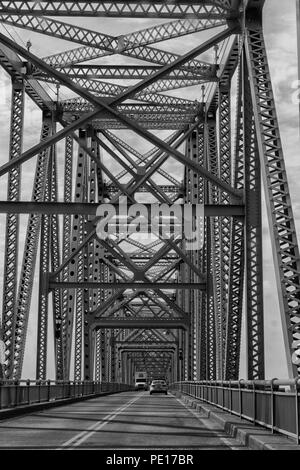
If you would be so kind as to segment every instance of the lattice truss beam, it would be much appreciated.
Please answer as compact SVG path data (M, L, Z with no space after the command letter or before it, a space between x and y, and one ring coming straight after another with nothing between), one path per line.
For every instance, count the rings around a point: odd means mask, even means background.
M0 164L0 177L8 181L7 200L12 211L7 214L5 239L2 326L2 338L5 346L4 373L6 377L21 378L23 369L28 327L34 309L35 275L39 279L37 317L36 378L46 379L49 348L54 345L57 379L132 380L133 370L147 370L150 376L166 375L171 379L233 379L238 378L244 294L246 299L247 362L249 378L264 378L262 249L260 184L262 178L266 190L285 341L291 374L296 374L300 339L298 331L299 303L299 255L261 24L263 0L253 3L236 0L186 1L115 1L100 2L0 2L0 64L11 78L12 90L9 157ZM136 203L173 205L177 206L198 204L219 208L220 214L205 217L203 226L204 246L190 252L187 239L131 233L125 238L121 236L124 219L117 217L115 223L117 234L104 241L97 236L97 218L90 208L105 203L115 208L125 198L129 209ZM23 248L19 243L20 221L14 207L22 201L22 184L27 184L21 165L36 159L36 170L33 180L32 206L28 208L28 224ZM26 95L41 110L41 142L24 152L22 146L27 113L23 103ZM63 206L63 212L33 212L37 202L46 208L59 201ZM232 122L233 83L238 74L237 118ZM105 32L105 22L98 20L95 28L93 17L109 17L111 35ZM134 21L136 17L145 18L145 27L137 32ZM237 124L235 149L231 148L233 122ZM121 26L115 27L114 18L123 18ZM69 211L74 203L83 213ZM243 209L239 217L234 210L238 205ZM151 220L148 212L144 217L149 228ZM50 315L54 336L49 336ZM168 222L172 221L172 211L165 216ZM57 17L74 17L67 22Z

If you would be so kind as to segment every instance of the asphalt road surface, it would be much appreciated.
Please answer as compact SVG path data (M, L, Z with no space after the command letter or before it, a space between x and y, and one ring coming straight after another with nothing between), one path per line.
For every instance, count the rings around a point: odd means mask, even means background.
M186 407L181 401L171 394L166 395L158 394L150 396L148 392L127 392L119 394L101 397L68 405L33 413L25 416L8 419L0 421L0 449L104 449L150 449L229 450L242 450L246 448L234 439L227 437L217 424L203 416L198 412Z

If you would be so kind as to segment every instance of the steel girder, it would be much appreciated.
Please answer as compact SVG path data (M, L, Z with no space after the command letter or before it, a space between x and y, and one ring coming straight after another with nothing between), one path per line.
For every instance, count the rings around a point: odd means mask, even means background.
M61 332L62 317L63 299L62 292L58 290L53 290L53 324L55 332L54 334L55 338L55 348L56 376L62 378L64 369L63 358L64 353ZM53 214L50 218L50 244L51 248L50 253L50 263L51 269L54 273L58 269L61 264L61 255L60 222L58 214ZM56 147L52 151L52 157L50 195L50 200L56 202L58 199L58 169Z
M41 224L41 216L33 214L29 216L25 241L25 245L21 270L17 301L15 331L14 360L12 376L19 379L22 373L22 368L24 357L30 305L32 293L37 252L40 228ZM44 201L47 181L47 171L49 163L51 149L49 147L40 153L38 157L34 181L32 198L34 202ZM43 121L41 140L48 138L53 132L53 123L52 116L45 115Z
M83 295L83 291L73 289L67 291L68 295L67 312L66 316L67 322L67 340L65 345L66 351L66 363L65 368L67 377L70 375L71 356L73 336L73 326L75 321L74 370L74 377L79 380L81 379L82 355ZM82 147L87 138L85 132L81 131L78 149L78 156L76 170L76 182L74 198L76 202L87 202L87 170L86 166L87 162L87 157ZM84 227L86 216L77 214L73 216L71 243L70 250L70 254L75 251L79 247L83 240L84 234ZM78 256L69 263L68 270L67 279L71 280L80 279L83 283L83 254L81 251Z
M147 345L147 348L141 344L137 343L133 343L133 344L129 346L123 345L119 349L121 352L125 350L128 352L129 351L133 351L148 352L156 351L165 352L169 352L174 351L174 348L169 347L165 347L167 346L163 344L161 346L151 345L153 344Z
M155 84L156 88L154 90L152 85L148 86L146 91L141 92L134 95L134 99L153 105L153 113L154 115L156 106L157 111L165 111L166 115L170 111L170 108L174 108L173 113L176 109L179 112L194 113L196 115L199 110L199 103L190 100L163 95L157 93L176 88L176 86L169 87L165 84L163 82L161 86ZM121 94L129 88L111 83L98 80L92 81L82 78L77 79L75 78L73 82L86 89L86 90L99 96L113 97ZM88 102L76 99L72 99L62 103L62 109L65 113L69 112L76 113L81 111L82 112L92 108ZM151 107L143 108L142 104L137 108L135 104L121 106L117 108L122 112L130 114L139 113L150 114L151 110ZM202 83L204 81L200 80L196 84ZM161 109L157 109L157 106L163 107ZM185 87L190 86L185 83ZM160 84L160 81L156 83Z
M28 95L33 101L41 110L45 110L45 109L53 111L55 110L55 105L48 94L38 81L32 78L28 79L25 79L24 75L26 75L23 62L21 60L12 50L1 44L0 53L0 62L5 71L10 75L12 79L21 82L23 81L25 90Z
M264 329L263 306L263 283L262 234L261 205L261 170L254 124L253 114L247 69L244 69L244 131L244 156L245 190L246 218L245 224L246 284L246 319L247 341L247 356L248 377L250 380L259 379L263 379L265 374L264 365ZM246 64L244 60L244 68Z
M189 330L187 348L187 379L190 380L192 375L192 367L193 345L194 326L194 322L195 314L192 302L191 292L182 292L184 299L184 310L190 313L189 318L190 325L189 326ZM192 273L189 265L186 263L181 265L182 275L180 281L180 285L184 285L186 283L192 284ZM185 176L186 183L186 187L187 191L185 197L185 203L190 203L193 196L193 191L191 191L190 180L191 171L189 174ZM192 137L196 133L193 133L186 146L187 158L193 158L194 154L191 154L191 140L195 141L196 139ZM188 252L187 255L191 263L191 256ZM182 245L183 250L184 248L184 241Z
M221 348L222 338L221 307L221 263L220 240L220 232L219 221L216 217L208 221L209 227L207 235L207 239L209 276L207 310L208 332L208 362L210 378L212 379L220 374L222 358L222 352ZM219 172L219 163L217 143L216 124L216 118L213 114L207 121L205 125L206 161L210 172L217 175ZM208 184L208 198L210 203L214 204L218 204L220 200L218 190L213 184Z
M220 349L221 355L220 364L221 368L220 375L222 377L224 372L225 362L226 336L227 312L226 310L228 302L228 290L230 255L230 248L231 240L230 236L231 222L231 217L222 217L219 219L220 247L220 256L221 260L220 271L220 324L221 332ZM219 99L218 108L218 116L219 128L218 132L219 140L219 175L229 184L232 179L231 139L231 104L230 81L224 82L220 84L218 92ZM226 193L221 192L219 199L221 204L230 204L230 199Z
M114 287L113 283L114 279L112 272L102 261L105 252L97 240L91 239L86 245L84 249L84 281L85 287L83 291L84 306L83 317L84 325L83 323L84 359L83 363L84 371L84 378L89 379L93 377L93 373L92 369L94 362L97 368L101 367L101 360L97 355L95 350L97 338L97 332L93 337L93 344L89 344L89 319L90 313L96 309L100 302L103 302L111 294ZM94 203L96 202L101 203L103 200L103 183L101 174L98 174L96 162L92 160L89 166L89 174L87 183L88 185L88 203ZM90 129L91 147L92 151L100 160L100 148L95 133ZM114 349L110 341L107 345L109 352L111 356L109 362L108 369L113 374L108 380L114 379L115 372L112 371L115 362L114 355ZM95 289L88 289L88 282L96 282ZM107 284L107 289L101 288L100 282ZM86 229L87 231L89 222L87 219ZM78 344L79 349L82 346ZM96 363L100 360L100 364Z
M109 53L107 52L101 52L95 48L81 47L73 50L45 57L45 62L50 65L54 66L58 69L75 65L85 62L87 59L92 60L104 57ZM164 66L179 57L174 53L151 47L140 46L121 51L115 51L111 50L111 52L121 52L122 55L130 57L134 59L139 59L159 65ZM214 69L210 64L199 62L191 61L190 68L182 66L183 70L190 70L194 71L196 77L202 76L203 73L211 73Z
M96 333L95 340L95 370L94 374L95 380L100 382L101 380L101 334L102 330L98 330Z
M197 345L199 361L198 366L198 380L202 380L207 377L208 365L207 358L208 360L208 328L207 313L208 291L206 293L200 292L199 295L199 300L196 307L199 311L199 324L197 329L199 338ZM206 151L205 136L205 128L203 128L202 132L198 132L198 141L196 145L198 145L198 156L199 164L205 165ZM205 221L204 228L204 237L205 243L201 254L199 252L199 269L203 272L208 273L207 254L207 250L206 246L207 240L207 229L208 225ZM198 189L199 203L207 203L207 181L203 178L199 178L198 185ZM208 276L207 279L209 281Z
M38 322L37 356L36 379L45 380L47 376L48 330L49 291L48 280L48 276L49 270L56 271L60 265L60 232L58 214L42 214L41 219L40 261L39 288ZM63 361L63 346L61 333L62 313L62 298L61 291L55 289L53 292L53 318L56 372L56 376L62 378L64 366ZM50 151L48 166L46 169L47 176L45 194L45 202L57 201L58 197L57 170L57 159L55 146ZM55 133L55 128L52 123L52 132Z
M146 290L144 289L155 290L159 289L166 290L194 290L192 289L205 290L206 288L206 284L197 282L183 282L179 284L176 282L143 282L140 287L136 282L105 282L91 281L85 280L82 282L79 281L75 282L50 282L49 285L50 289L68 289L85 287L90 289L99 288L109 290L113 287L115 289L129 289Z
M68 360L68 337L70 337L69 324L69 320L72 322L71 316L68 310L69 302L69 292L66 290L62 292L62 306L60 328L57 324L57 335L60 339L63 351L62 356L57 363L57 378L67 380L68 378L68 366L67 368ZM74 142L71 136L66 138L65 145L65 154L64 177L64 203L70 203L73 198L72 184L73 174L73 164ZM71 250L72 218L70 214L64 214L63 221L63 238L62 247L63 245L62 261L65 261L69 257ZM65 268L62 273L62 281L68 281L68 268Z
M86 45L87 46L68 52L68 60L65 53L46 58L46 61L53 66L70 64L70 54L73 54L76 58L76 63L80 62L80 56L85 63L87 59L94 59L115 53L128 55L137 58L138 52L134 49L139 48L139 53L148 54L152 59L154 52L154 48L142 47L149 44L158 42L212 28L226 25L226 20L219 21L211 18L204 20L182 20L165 25L161 25L142 31L119 37L114 37L102 34L69 24L42 17L11 15L2 15L0 18L3 23L30 30L77 43ZM156 52L165 63L179 57L174 54L156 50ZM198 67L209 71L209 67L206 64L198 63ZM191 63L190 68L195 67L197 63ZM75 61L74 59L71 61L72 65ZM105 52L96 51L99 49Z
M190 327L189 332L188 355L189 360L188 367L188 375L190 380L199 380L201 375L200 370L200 361L202 344L201 343L201 329L203 325L201 323L202 310L201 305L201 299L205 296L204 292L197 289L190 293L188 300L190 315ZM185 202L191 204L204 204L205 199L204 194L204 187L203 180L191 170L186 170L185 187L185 192L186 196ZM202 125L192 135L188 141L186 150L188 158L192 159L198 163L203 164L203 153L199 143L199 139L204 137L204 129ZM190 255L191 261L202 273L201 264L201 260L204 250L194 250ZM185 280L191 283L196 282L196 275L187 267L184 274ZM183 294L187 297L187 293Z
M40 254L39 273L39 289L38 312L38 317L37 352L36 380L46 380L47 356L48 332L48 320L49 300L47 274L50 269L50 257L51 235L51 219L49 215L42 215L41 218ZM54 148L51 148L49 152L49 156L46 168L46 176L45 193L44 198L46 202L51 200L52 178L53 172L52 168L55 163L55 154ZM51 131L55 132L55 128Z
M214 16L223 18L237 7L237 2L234 0L216 0L198 1L191 3L186 1L182 1L170 4L168 1L123 1L115 0L102 2L94 1L83 1L78 2L56 1L49 2L47 1L37 3L32 1L12 1L2 2L0 6L0 13L15 14L24 15L29 14L55 16L88 16L126 17L133 18L137 17L164 18L185 18L189 17L198 18L213 18Z
M75 371L75 375L82 376L82 360L84 357L83 364L84 369L83 374L84 379L90 379L91 375L90 367L90 362L93 363L93 359L95 335L91 338L92 345L89 344L88 318L90 310L93 304L93 296L94 290L87 289L76 289L76 299L77 307L76 320L78 327L75 343L75 349L78 360ZM82 262L82 269L81 276L75 274L76 280L85 283L93 279L94 271L97 261L94 251L94 244L95 240L91 239L84 247L78 257ZM95 202L96 196L96 190L95 171L92 177L92 166L95 170L95 161L87 161L87 155L84 156L86 160L82 163L85 170L84 187L80 192L84 194L87 202ZM81 233L84 235L88 230L88 218L83 216ZM89 146L94 154L97 155L97 147L93 141ZM90 263L91 256L93 259L93 264ZM78 172L82 172L81 167Z
M147 317L127 318L125 319L117 317L118 318L103 318L105 317L92 320L91 327L92 329L103 328L122 328L130 329L145 328L146 326L149 328L163 329L170 328L183 328L183 329L187 328L187 321L185 317L181 318L159 318Z
M243 308L244 280L244 269L245 261L244 250L245 244L244 221L238 219L233 217L231 223L231 235L230 260L228 286L228 299L226 317L226 340L225 355L224 380L232 380L239 378L241 335ZM239 63L238 76L237 103L236 136L234 154L234 186L242 190L245 186L243 124L244 115L243 114L244 107L243 98L243 62Z
M15 330L15 317L17 294L17 277L19 244L19 215L8 213L6 221L5 256L4 261L4 278L2 320L2 338L5 348L4 377L11 377L13 372L14 356ZM10 150L9 150L11 160L22 153L24 110L24 83L14 80L12 84L11 119ZM9 174L7 200L13 202L18 201L20 197L20 185L21 179L20 168L14 168Z
M188 19L171 22L164 25L160 25L140 31L114 38L94 31L56 20L53 20L42 16L18 15L7 15L1 15L1 20L3 23L45 34L54 37L92 47L110 51L111 49L118 53L123 52L124 50L139 46L147 45L198 32L203 30L226 25L226 19L216 20L211 17L201 20Z
M282 327L290 376L299 376L299 335L298 331L300 299L300 259L294 219L285 165L278 121L262 27L261 15L253 18L251 10L248 16L245 43L247 63L249 68L249 75L255 123L263 182L265 190L270 231L282 322Z
M85 78L89 80L104 79L115 79L119 80L128 79L143 79L150 75L154 72L158 70L159 66L147 65L149 66L127 65L91 65L87 66L82 64L80 65L74 65L66 67L56 67L59 71L61 70L69 76L69 78ZM198 80L217 80L216 69L215 65L211 64L210 70L201 74L198 72L196 76L193 70L185 70L183 69L175 70L161 79L161 80L174 81L186 81L186 82ZM52 80L46 74L32 71L32 74L35 79L42 79Z

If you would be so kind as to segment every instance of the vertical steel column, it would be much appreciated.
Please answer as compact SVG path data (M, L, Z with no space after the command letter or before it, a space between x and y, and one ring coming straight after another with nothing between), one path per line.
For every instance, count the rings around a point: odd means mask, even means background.
M125 383L124 375L124 371L123 356L121 348L118 348L119 366L119 381L123 383Z
M41 220L41 216L36 214L30 214L28 222L20 278L18 294L15 333L14 366L13 377L17 379L21 378L25 347L29 313L33 285L40 228ZM33 202L40 202L44 201L47 173L51 149L48 147L38 155L36 170L34 180L32 199ZM52 135L53 129L52 115L44 110L41 138L42 141Z
M54 290L52 294L53 296L53 315L55 356L56 372L56 376L58 380L63 380L64 376L64 367L63 348L61 327L62 323L62 292L59 290ZM50 218L51 233L50 234L50 244L51 248L50 252L51 262L51 268L52 272L56 272L59 268L61 263L60 246L60 223L58 214L53 214ZM57 167L57 156L55 147L53 147L52 154L51 185L50 200L54 202L58 201L58 190Z
M184 352L185 350L184 357L184 364L185 368L184 373L185 380L189 380L189 364L190 356L189 358L190 344L190 334L191 328L187 328L189 329L183 330L184 346Z
M134 367L134 363L131 357L130 357L128 353L124 353L124 359L125 377L125 383L129 383L132 379Z
M111 363L112 359L111 352L111 343L112 333L113 329L108 329L110 330L106 330L106 346L105 350L106 368L106 379L109 383L111 380Z
M50 269L51 222L51 215L43 214L41 218L40 256L39 275L39 293L37 327L37 347L36 370L36 380L46 380L47 376L48 331L49 299L49 289L48 276ZM50 202L51 200L52 174L52 167L54 164L54 149L51 148L48 168L47 169L47 179L44 200Z
M106 382L111 380L111 366L112 362L111 345L111 341L112 333L113 329L104 329L103 353L104 355L103 359L105 378ZM113 282L113 276L112 274L106 266L104 266L104 270L106 281L107 282ZM105 299L109 296L108 292L112 292L107 290L104 294Z
M76 295L77 302L81 301L77 305L78 308L76 322L78 326L78 332L80 328L80 337L78 334L78 339L76 343L76 349L79 353L79 349L83 349L84 380L92 380L92 367L93 345L91 339L94 336L92 331L90 336L89 326L90 300L90 289L86 288L81 291L77 290ZM93 278L92 267L92 262L93 248L94 244L92 239L83 249L83 281L85 282L89 281ZM87 234L88 219L84 218L84 233ZM89 191L87 186L86 190L87 202L88 202ZM82 344L82 331L83 333L83 347ZM88 162L86 162L88 172ZM81 313L83 315L80 322ZM81 358L83 353L80 353ZM81 367L81 359L80 362L80 369Z
M297 39L298 63L298 84L297 89L299 104L299 133L300 131L300 98L299 94L300 80L300 0L296 0L297 16Z
M207 309L208 359L208 376L209 380L213 380L219 377L221 371L222 357L221 342L222 344L222 335L220 311L221 293L221 268L219 223L218 218L211 218L207 223L207 270L208 279L207 290ZM208 117L205 126L205 135L206 163L208 168L213 174L218 175L219 171L218 166L218 156L215 115ZM208 195L210 204L218 204L219 200L219 190L213 185L208 183Z
M183 309L184 303L183 291L184 290L180 289L176 291L176 301L178 305L181 309ZM184 267L182 262L179 266L178 275L178 282L179 284L183 282L184 276ZM182 363L183 362L178 359L178 365L179 381L182 376ZM178 334L179 348L183 348L180 342L180 335L178 330ZM183 243L181 243L181 249L183 249ZM178 353L178 357L179 359L179 355Z
M218 134L219 138L219 177L224 181L229 184L231 183L231 166L232 162L231 157L231 101L230 82L220 84L218 92L218 118L219 130ZM226 338L227 313L228 295L229 270L230 262L230 249L231 221L230 217L219 217L221 265L221 274L220 317L222 334L221 332L222 366L222 371L218 378L223 378L225 362ZM230 197L227 193L220 191L220 204L230 204Z
M105 355L105 334L104 329L99 330L100 340L99 338L100 344L99 353L96 359L97 361L96 366L101 372L101 381L105 381L106 376ZM108 271L107 267L104 262L100 260L99 269L100 267L100 280L104 282L108 282ZM104 302L107 296L107 291L103 289L100 289L98 297L98 302ZM101 255L103 257L103 250Z
M245 239L244 220L233 217L231 223L231 241L228 298L227 311L225 364L224 375L224 380L237 380L239 376L241 337L243 306L244 280L245 258ZM240 190L244 190L245 171L244 168L244 146L243 123L244 119L243 84L243 57L239 68L238 79L237 102L236 137L234 153L234 187Z
M2 321L2 334L0 338L4 343L5 348L4 367L4 378L13 378L13 370L15 339L15 318L17 294L17 282L19 230L19 214L7 214L6 221L6 231L4 255L4 275ZM24 110L24 83L13 80L12 85L11 116L10 126L11 126L10 136L9 159L12 160L21 155L23 142ZM7 197L8 201L19 201L20 195L21 167L16 167L8 173L8 182Z
M2 339L3 337L3 333L1 323L0 325L0 379L1 381L4 377L5 358L5 345Z
M77 290L77 301L78 299L78 293L82 299L83 315L81 322L83 321L82 330L83 328L83 356L84 380L92 380L92 369L95 341L93 341L95 332L89 332L89 317L92 306L92 291L86 287L80 294ZM93 239L87 243L83 249L83 278L84 282L93 281L94 261L94 241ZM96 187L95 174L92 178L92 162L86 158L85 162L86 168L86 179L83 187L84 191L83 199L87 202L95 202L95 189ZM88 145L94 154L96 149L94 142L91 143L90 132L87 133ZM84 217L84 238L88 232L88 217ZM95 166L93 162L93 169L95 173ZM78 349L80 348L79 341L78 343Z
M261 170L254 124L253 111L249 81L248 68L244 60L244 137L245 203L246 220L245 224L246 250L246 319L247 341L247 356L248 380L264 379L264 328L263 305L263 274L262 241L261 198Z
M93 337L95 338L94 344L90 344L89 317L92 311L96 309L98 305L98 300L100 292L94 289L84 289L83 299L84 303L84 325L83 329L84 339L84 372L86 380L92 379L93 363L93 357L97 357L94 350L94 345L96 348L96 341L97 335ZM84 266L84 281L99 281L101 277L101 271L100 269L101 257L104 251L100 249L100 244L93 238L86 246L84 250L84 257L85 261ZM91 203L95 203L102 199L102 186L98 179L102 175L97 173L97 166L94 160L89 161L91 162L87 162L88 177L87 186L87 202ZM94 133L90 129L89 134L91 138L91 152L100 158L99 151L99 147L96 141ZM86 219L86 232L88 231L89 221L90 220Z
M193 329L194 313L192 306L191 291L182 290L183 301L182 306L183 310L189 314L189 326L186 336L185 334L186 344L184 357L186 366L185 380L191 380L192 372L192 363L194 354L193 347ZM193 194L193 171L187 167L185 170L185 191L184 204L192 204ZM190 267L185 264L181 264L182 274L182 283L191 283L191 279L192 273ZM196 139L190 136L186 143L186 157L189 159L193 159L193 146ZM182 248L188 258L191 259L191 253L186 251L186 242L183 240Z
M116 345L116 381L120 383L121 381L122 383L121 363L121 357L119 348ZM119 339L121 340L122 338L122 334L121 332Z
M104 382L106 381L106 359L105 361L106 352L105 347L106 349L106 331L103 327L100 331L101 333L101 381Z
M67 339L68 335L68 322L71 321L68 309L69 305L69 290L62 290L62 323L60 335L62 344L63 354L62 363L63 373L62 375L64 380L70 380L70 373L68 361L68 351L67 353L68 343ZM66 138L65 145L65 156L64 179L64 202L68 203L72 201L72 191L73 169L73 150L74 143L73 138L70 136ZM63 218L63 243L62 241L63 251L62 256L64 262L69 256L71 251L72 215L64 215ZM68 281L68 266L62 272L63 282ZM57 366L58 371L62 368ZM57 362L59 365L59 360L57 357Z
M300 260L298 244L282 146L270 74L262 28L262 20L255 11L250 9L246 16L246 33L245 44L256 130L265 194L276 277L285 346L290 377L298 376L300 371L300 335L299 330L300 308Z
M107 278L106 274L107 274L108 267L104 264L103 259L105 251L96 240L95 243L95 280L97 276L98 282L106 282ZM95 340L95 369L98 379L101 380L102 361L101 356L101 334L100 330L97 330ZM103 182L102 171L99 166L95 165L95 163L91 160L91 164L95 170L96 176L96 181L97 199L99 204L103 202L104 194L104 186ZM104 302L106 298L109 294L109 291L102 289L98 289L96 296L94 291L94 298L92 311L96 309L100 304ZM97 154L97 158L100 162L101 155L100 154L100 148L98 144L96 150Z
M68 294L68 310L67 333L66 352L67 362L66 367L69 372L70 366L73 334L74 318L75 316L74 361L74 380L81 380L82 376L82 313L83 309L82 300L82 290L69 289ZM85 198L86 176L87 171L86 166L87 157L80 145L86 145L86 133L80 129L79 133L80 141L78 149L78 158L76 171L75 190L74 198L76 202L86 202ZM76 250L84 238L84 215L74 215L73 220L71 243L71 252ZM83 252L82 251L71 262L68 267L68 281L83 280Z
M112 329L111 332L110 344L111 358L111 371L110 380L113 382L117 381L116 380L116 351L114 335L115 334L115 330Z
M96 330L95 345L95 381L101 381L101 330Z
M208 291L206 292L201 291L199 294L199 302L198 306L200 314L198 352L199 350L199 380L206 380L208 376L208 320L207 315L208 309L207 304L209 296L208 295ZM204 245L202 250L199 255L199 270L204 273L204 272L208 273L207 261L208 251L207 247L208 239L208 233L207 228L209 224L208 219L204 219ZM206 166L206 152L205 148L206 136L206 131L202 125L198 132L198 146L199 162L202 166ZM200 177L199 179L198 188L200 198L199 202L203 204L206 202L207 194L207 188L208 184L206 180Z
M200 303L201 293L195 289L189 296L190 314L190 325L189 368L189 379L196 380L200 377L200 341L200 310L201 308ZM186 197L185 202L191 204L199 204L204 202L204 191L203 178L201 178L191 170L187 169L186 172L186 178L185 191ZM187 157L197 163L203 164L203 153L199 154L199 131L203 137L203 127L192 134L187 143ZM199 269L200 267L200 258L202 255L202 251L195 250L187 254L195 266ZM191 272L191 269L188 269L189 279L186 279L185 282L197 282L198 278L196 274ZM200 151L203 152L203 146ZM185 311L189 311L186 307Z
M125 368L125 361L124 356L124 352L120 347L120 352L121 368L121 381L124 383L126 383Z
M187 357L186 342L186 331L184 330L179 330L178 333L179 338L179 342L182 352L181 369L181 380L185 381L186 379L187 381L186 371L187 373L186 366Z

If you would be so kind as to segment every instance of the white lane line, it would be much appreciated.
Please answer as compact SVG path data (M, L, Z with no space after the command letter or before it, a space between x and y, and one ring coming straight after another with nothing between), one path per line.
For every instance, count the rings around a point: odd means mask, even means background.
M68 447L72 448L78 446L84 442L96 432L100 430L116 417L129 407L136 401L142 397L139 395L132 399L124 405L123 405L113 412L107 415L99 421L91 426L86 430L74 436L70 439L61 445L57 450Z
M206 422L204 424L203 418L199 417L199 412L197 412L190 408L184 402L178 398L174 396L175 399L194 416L205 426L209 429L212 430L217 431L219 430L215 428L212 423ZM230 439L218 436L218 440L219 438L225 444L230 447L231 450L237 450L241 449L237 445L236 441L234 439Z

